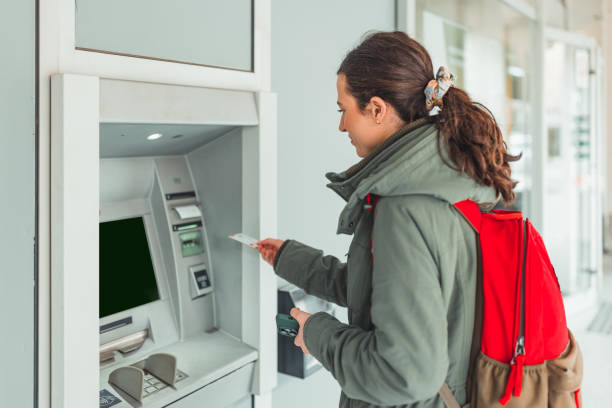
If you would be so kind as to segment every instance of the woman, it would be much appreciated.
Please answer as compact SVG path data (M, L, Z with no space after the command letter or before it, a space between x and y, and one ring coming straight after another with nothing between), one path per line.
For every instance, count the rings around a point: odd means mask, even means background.
M362 160L344 172L327 174L330 188L348 201L339 218L338 233L354 234L346 263L294 240L267 239L259 242L258 249L277 274L311 294L348 308L349 326L323 312L311 315L294 307L290 313L301 325L295 344L318 359L334 376L342 388L340 407L398 406L403 407L444 407L439 391L445 382L461 406L467 399L466 385L474 320L476 276L478 261L476 234L452 204L470 198L489 209L500 199L507 204L515 199L509 163L519 158L508 154L499 128L488 110L470 99L466 93L452 85L453 77L447 69L441 67L435 80L431 59L422 45L401 32L381 32L370 35L346 56L337 73L338 104L342 113L339 130L347 133Z

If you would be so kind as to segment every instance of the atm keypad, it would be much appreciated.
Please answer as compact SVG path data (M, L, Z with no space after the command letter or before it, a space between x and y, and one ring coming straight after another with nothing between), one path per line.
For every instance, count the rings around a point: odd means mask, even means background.
M168 387L168 385L161 381L156 377L149 373L145 372L144 381L144 386L143 399L154 393L158 391ZM177 369L176 380L177 383L182 380L188 377L187 374Z
M206 289L206 288L211 286L209 278L206 269L202 269L202 270L194 272L195 280L196 278L197 285L200 290Z

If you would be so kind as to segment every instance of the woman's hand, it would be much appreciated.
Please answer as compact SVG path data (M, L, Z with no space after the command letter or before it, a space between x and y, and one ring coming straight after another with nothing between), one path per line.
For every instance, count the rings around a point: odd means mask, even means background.
M274 266L274 260L279 249L284 242L283 240L268 238L261 241L258 240L256 249L259 251L263 259L271 265Z
M303 353L310 354L304 342L303 336L303 332L304 326L307 320L311 315L295 307L291 309L290 314L299 324L299 331L296 337L295 336L294 344L302 349Z

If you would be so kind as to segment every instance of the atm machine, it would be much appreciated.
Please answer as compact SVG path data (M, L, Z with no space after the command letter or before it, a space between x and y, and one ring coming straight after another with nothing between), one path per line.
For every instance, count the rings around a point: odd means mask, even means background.
M206 204L206 190L199 192L189 164L190 159L197 171L204 171L205 161L200 162L201 150L208 149L207 127L200 127L201 146L189 154L182 156L104 158L106 154L118 148L113 143L120 135L121 124L101 124L100 201L99 268L100 318L100 406L113 406L112 402L122 400L116 407L165 406L176 399L178 394L206 406L214 400L228 404L241 399L250 407L250 388L258 351L235 338L218 332L215 309L215 276L207 230L210 225L203 215ZM228 250L215 253L220 258L216 263L225 274L232 266L236 272L241 268L224 258L231 252L239 253L242 249L237 242L218 243ZM224 386L220 383L209 389L205 387L214 371L232 373L232 381ZM150 143L146 138L150 125L126 127L146 145ZM236 131L230 131L214 144L227 147L241 134ZM210 221L221 235L218 239L227 240L223 235L231 226ZM172 135L173 126L164 126L165 131ZM138 154L133 145L129 154ZM233 160L230 154L225 160Z
M275 142L275 97L269 94L122 81L79 75L56 75L52 81L52 259L52 406L73 407L168 407L177 408L256 407L256 396L269 394L276 384L277 336L275 323L277 280L272 270L261 260L257 252L228 238L231 233L244 232L255 237L276 235L275 168Z

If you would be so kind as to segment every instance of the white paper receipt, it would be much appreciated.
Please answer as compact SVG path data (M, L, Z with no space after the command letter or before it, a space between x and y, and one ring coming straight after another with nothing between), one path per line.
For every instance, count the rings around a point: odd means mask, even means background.
M194 204L190 204L192 205L187 205L174 207L174 209L177 213L179 217L181 220L186 219L199 217L203 216L198 206Z
M231 234L229 237L245 245L249 246L256 249L258 240L247 235L242 233L237 233L235 234Z

